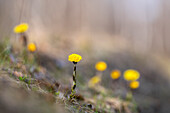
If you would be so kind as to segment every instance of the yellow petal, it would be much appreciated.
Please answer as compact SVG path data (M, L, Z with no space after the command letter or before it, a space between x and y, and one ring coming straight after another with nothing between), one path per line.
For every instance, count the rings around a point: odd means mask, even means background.
M117 79L121 76L121 72L118 70L113 70L110 75L112 79Z
M99 62L97 62L95 66L96 70L101 71L102 71L106 70L107 66L107 64L105 62L101 61Z
M138 71L131 69L127 70L124 72L124 79L128 81L134 81L138 79L139 79L140 75L140 73Z
M132 89L137 89L140 85L141 84L137 81L132 81L131 83L130 81L129 87Z

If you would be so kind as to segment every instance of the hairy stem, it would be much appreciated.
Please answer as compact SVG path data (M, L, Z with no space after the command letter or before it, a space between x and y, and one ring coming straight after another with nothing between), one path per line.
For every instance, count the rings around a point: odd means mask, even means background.
M74 64L73 73L73 85L72 85L70 98L72 98L75 92L76 84L76 64Z

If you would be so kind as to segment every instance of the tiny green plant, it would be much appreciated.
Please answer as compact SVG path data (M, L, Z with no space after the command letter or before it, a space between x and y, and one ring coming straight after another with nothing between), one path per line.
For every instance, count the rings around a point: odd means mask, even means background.
M74 97L76 85L76 67L77 63L83 58L79 55L77 54L71 54L70 56L69 54L68 61L69 61L73 63L74 64L73 73L73 84L71 90L70 99L72 99Z

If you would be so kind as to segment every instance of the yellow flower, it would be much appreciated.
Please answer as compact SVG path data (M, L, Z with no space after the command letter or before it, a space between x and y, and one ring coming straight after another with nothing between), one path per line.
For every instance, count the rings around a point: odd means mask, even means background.
M101 61L99 62L97 62L95 66L95 67L98 71L102 71L106 70L107 66L107 64L105 62Z
M89 80L88 85L89 87L93 87L101 81L101 80L100 76L97 76L97 75L93 77Z
M120 70L113 70L110 75L112 79L118 79L121 75L121 74Z
M28 30L29 27L27 23L23 23L18 25L14 28L14 32L17 33L22 33Z
M36 45L33 43L28 44L28 48L27 46L28 51L33 52L37 51L36 50Z
M82 58L80 55L76 54L71 54L70 56L69 54L68 61L75 63L79 62Z
M129 87L132 89L137 89L140 85L141 84L137 81L132 81L131 83L130 81Z
M138 79L139 79L140 75L140 73L138 71L131 69L127 70L124 72L124 79L128 81L134 81Z

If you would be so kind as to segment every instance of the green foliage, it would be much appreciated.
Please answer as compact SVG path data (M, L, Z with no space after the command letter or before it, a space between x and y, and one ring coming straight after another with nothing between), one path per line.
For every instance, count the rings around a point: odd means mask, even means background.
M132 101L133 99L133 95L131 91L129 91L126 95L126 101Z
M8 63L10 61L9 56L11 52L11 48L8 44L8 39L7 39L4 41L0 42L0 60L1 58L0 63L1 65L5 63Z
M54 95L59 96L60 92L60 91L54 93L56 94Z

